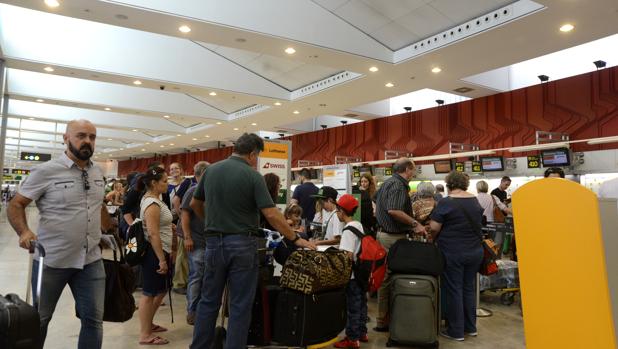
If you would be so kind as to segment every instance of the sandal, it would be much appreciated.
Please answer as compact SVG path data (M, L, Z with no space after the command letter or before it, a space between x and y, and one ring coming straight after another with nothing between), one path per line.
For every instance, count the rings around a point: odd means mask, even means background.
M151 330L151 332L155 333L159 332L163 332L168 331L168 329L163 327L162 326L153 324Z
M143 341L139 341L139 344L142 345L164 345L169 344L169 341L167 339L157 336L154 337L148 340Z

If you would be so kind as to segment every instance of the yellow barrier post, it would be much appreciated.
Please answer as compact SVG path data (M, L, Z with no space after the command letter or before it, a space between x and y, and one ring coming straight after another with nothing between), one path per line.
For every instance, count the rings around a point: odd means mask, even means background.
M618 292L608 284L608 271L615 286L618 266L606 263L606 251L617 250L618 218L615 200L606 200L602 217L599 212L599 202L593 192L574 182L554 177L530 182L513 193L513 207L526 341L526 347L533 349L565 348L598 349L616 349L616 325ZM610 261L616 261L616 256L608 256Z

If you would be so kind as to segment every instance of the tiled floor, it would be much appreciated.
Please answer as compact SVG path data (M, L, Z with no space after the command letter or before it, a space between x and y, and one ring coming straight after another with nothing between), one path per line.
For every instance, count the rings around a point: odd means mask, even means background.
M517 303L511 306L500 305L499 295L495 293L482 294L482 307L493 310L493 316L478 319L479 336L475 338L468 338L463 342L453 342L446 339L440 339L440 348L485 348L518 349L525 348L522 317ZM0 216L0 294L17 293L25 298L28 258L27 252L19 248L17 236L6 221L6 212L3 207ZM74 303L68 287L61 298L49 328L48 338L45 349L60 349L75 348L80 326L79 320L74 317ZM191 340L193 328L185 323L185 299L181 296L174 294L173 299L175 323L171 324L169 305L161 308L155 318L155 322L169 328L169 332L163 334L172 342L163 348L188 348ZM104 323L104 348L115 349L144 348L137 343L139 324L136 313L134 318L123 324ZM361 345L362 348L384 348L388 335L369 331L370 343ZM36 228L36 209L29 209L28 218L32 228ZM370 300L369 308L370 318L375 319L376 307L375 300ZM369 327L376 326L373 321Z

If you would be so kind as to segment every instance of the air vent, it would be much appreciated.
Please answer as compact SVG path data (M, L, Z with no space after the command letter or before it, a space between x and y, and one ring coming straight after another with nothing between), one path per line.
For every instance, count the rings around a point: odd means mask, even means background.
M466 93L474 90L474 89L467 87L462 87L452 90L459 93Z
M344 114L345 118L346 117L354 118L359 116L358 114L348 113L349 114Z

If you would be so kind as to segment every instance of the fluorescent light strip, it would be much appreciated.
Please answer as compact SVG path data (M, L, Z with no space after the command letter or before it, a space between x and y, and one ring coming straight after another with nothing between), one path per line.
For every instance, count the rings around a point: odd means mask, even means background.
M593 139L587 141L587 144L592 145L602 144L609 143L618 142L618 136L614 136L610 137L604 137Z
M507 149L510 153L523 152L532 151L536 150L549 149L558 148L569 147L569 142L557 142L555 143L548 143L532 145L513 147Z

